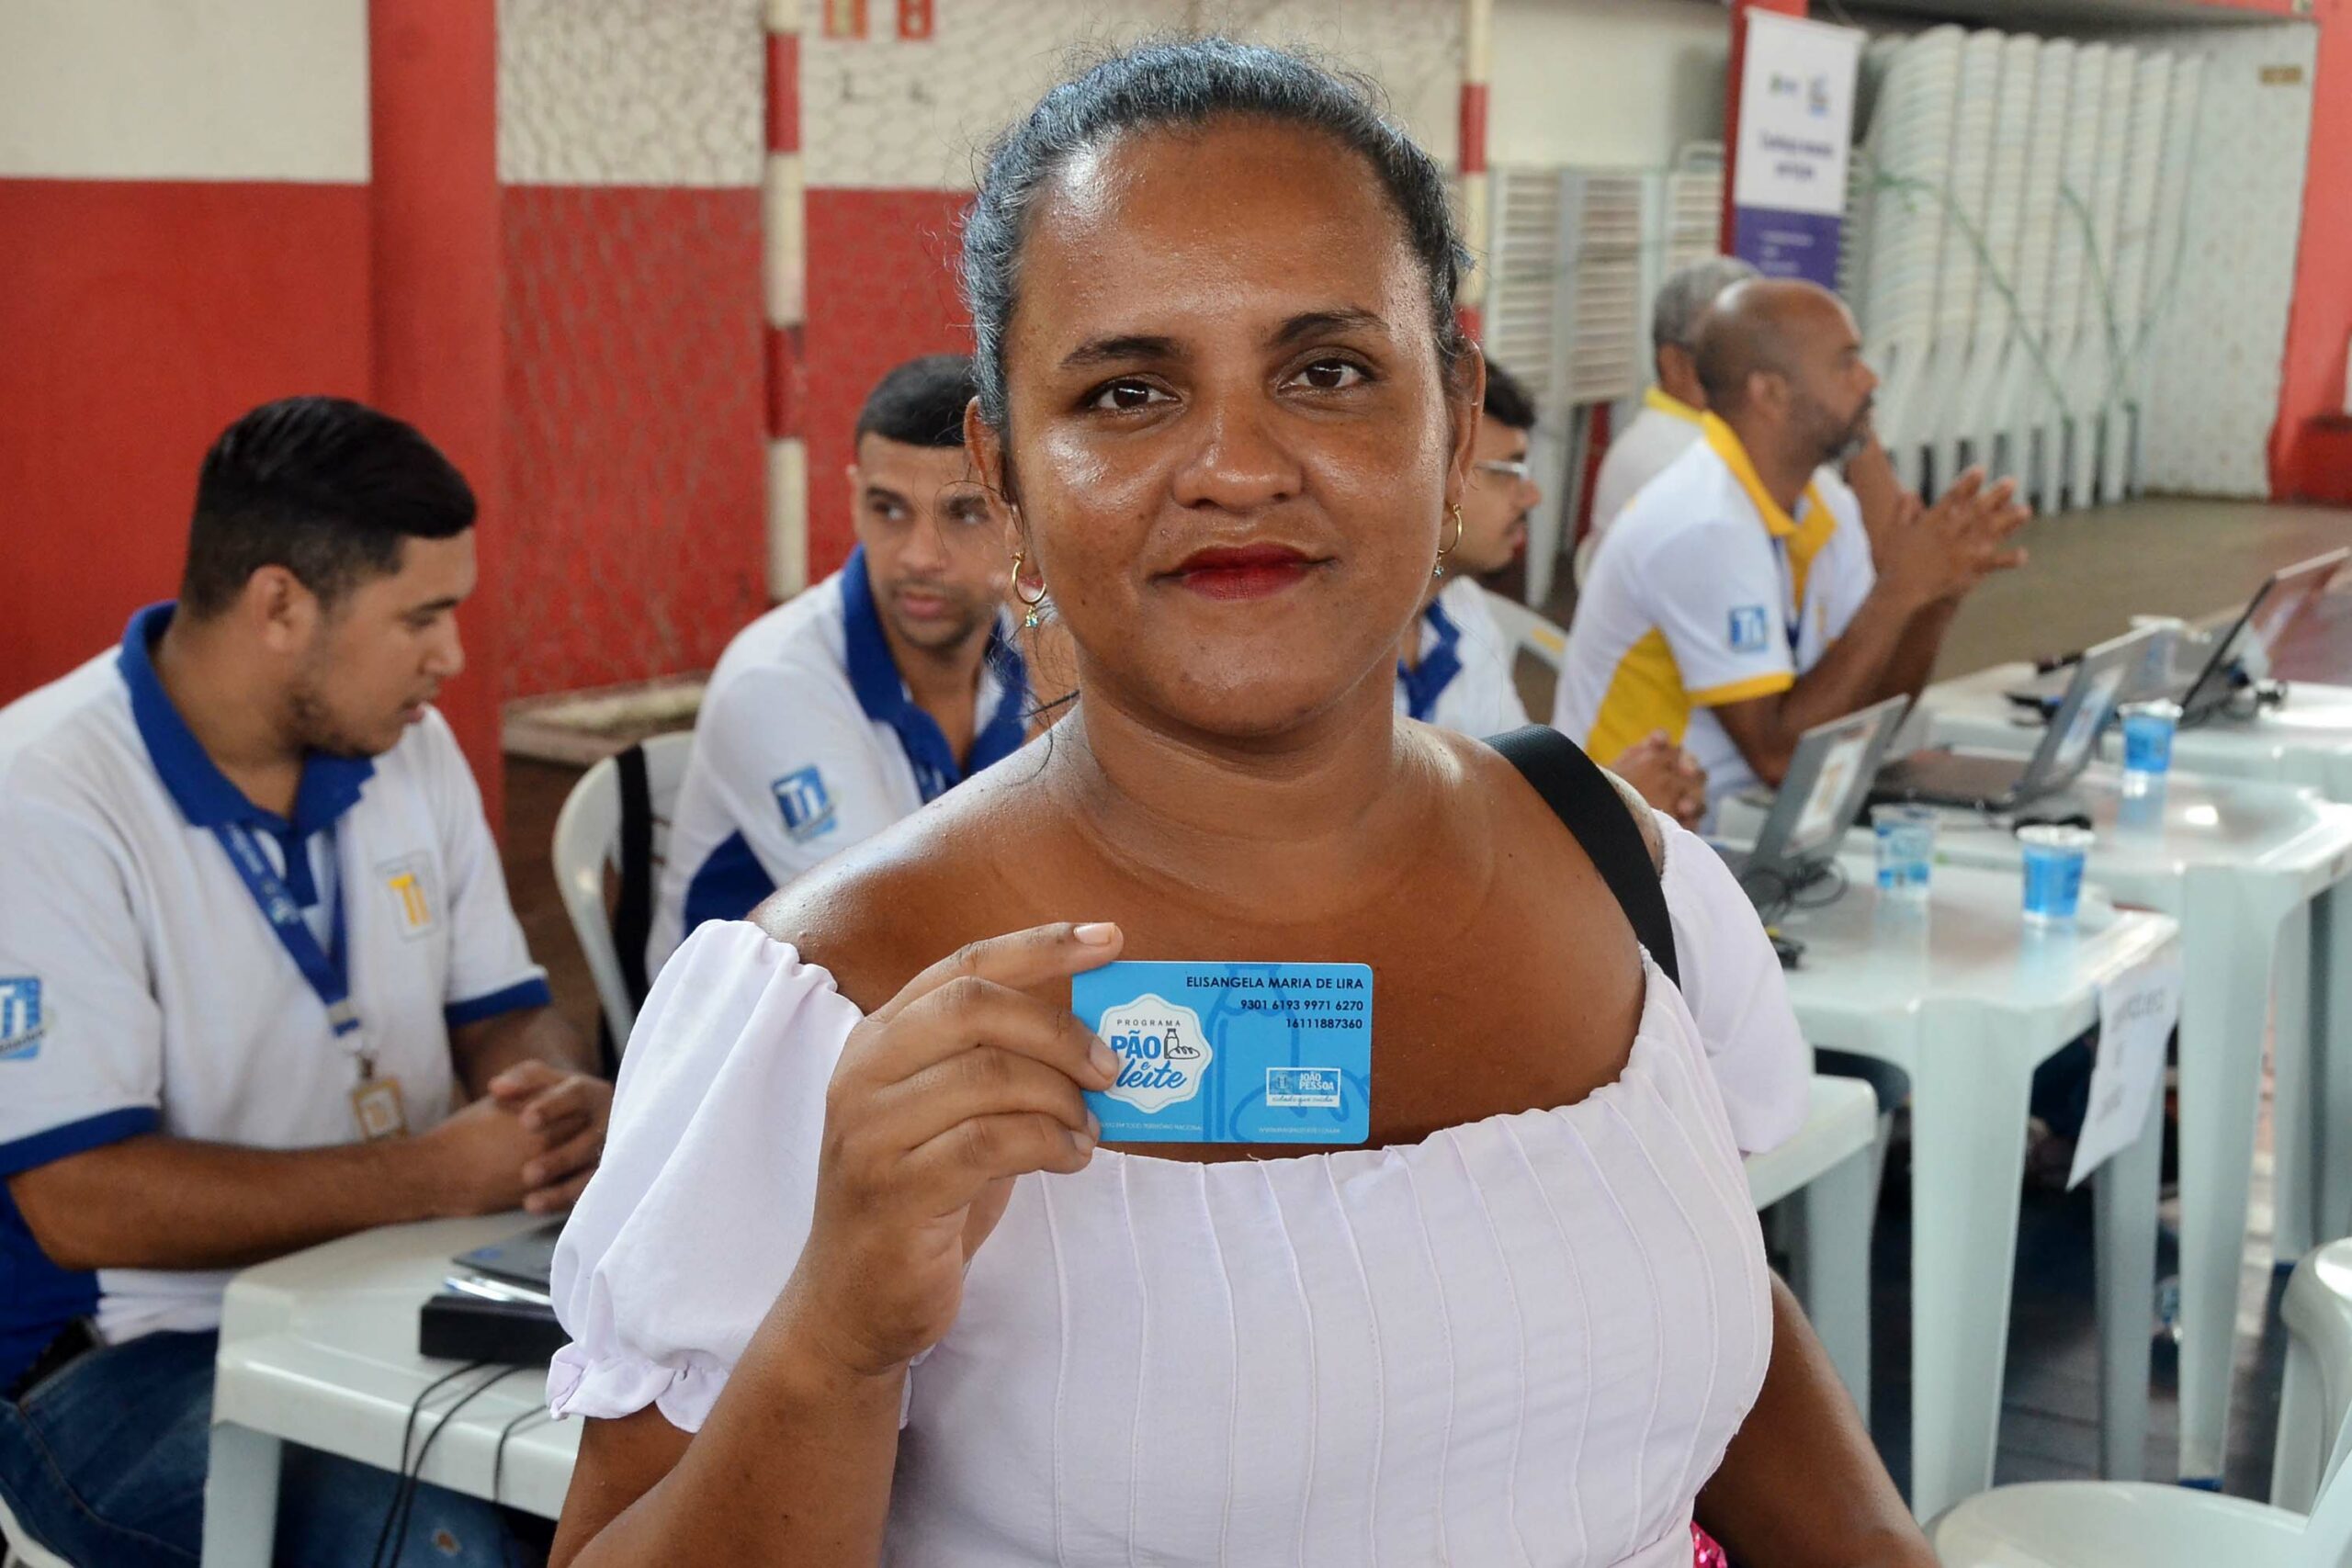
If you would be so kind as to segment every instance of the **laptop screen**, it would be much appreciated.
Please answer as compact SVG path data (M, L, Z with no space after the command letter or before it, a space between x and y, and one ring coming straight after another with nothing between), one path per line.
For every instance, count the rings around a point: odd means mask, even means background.
M2215 643L2212 654L2180 702L2187 716L2193 718L2209 713L2227 699L2232 669L2243 656L2249 639L2260 646L2267 655L2274 651L2285 631L2326 587L2352 550L2339 548L2280 570L2264 583L2226 634Z
M1881 755L1908 705L1908 699L1894 696L1844 718L1813 728L1801 739L1770 814L1758 832L1756 850L1758 859L1798 864L1833 853L1839 840L1854 821L1871 784Z
M2141 662L2143 649L2161 635L2155 627L2144 627L2086 650L2078 663L2065 696L2019 784L2023 798L2070 784L2088 764L2099 732L2112 713L2126 681Z
M1866 767L1875 724L1853 726L1832 740L1785 843L1790 857L1803 859L1839 838L1853 822L1852 795L1857 779L1867 780Z

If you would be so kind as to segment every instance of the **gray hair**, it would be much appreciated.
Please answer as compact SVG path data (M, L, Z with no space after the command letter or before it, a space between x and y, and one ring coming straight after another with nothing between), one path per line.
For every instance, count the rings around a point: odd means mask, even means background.
M1715 255L1679 267L1662 281L1654 302L1651 333L1654 355L1668 345L1695 351L1700 322L1717 297L1732 285L1758 276L1752 265L1734 257Z

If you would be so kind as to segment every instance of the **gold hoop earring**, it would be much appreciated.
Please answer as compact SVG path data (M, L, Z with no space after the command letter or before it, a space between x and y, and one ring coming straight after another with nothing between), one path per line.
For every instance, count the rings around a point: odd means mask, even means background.
M1451 514L1453 524L1453 531L1451 540L1441 548L1432 568L1432 579L1442 579L1445 563L1461 541L1464 526L1461 506L1457 503L1451 507Z
M1024 629L1035 630L1041 623L1039 609L1046 600L1047 592L1041 580L1037 594L1034 599L1023 596L1021 572L1025 558L1023 552L1016 551L1012 561L1012 596L1027 610L1023 624Z

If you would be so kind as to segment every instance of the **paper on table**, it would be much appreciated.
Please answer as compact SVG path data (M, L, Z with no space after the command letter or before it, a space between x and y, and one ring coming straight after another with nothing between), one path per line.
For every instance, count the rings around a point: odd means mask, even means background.
M2151 1100L2163 1080L2166 1043L2180 1013L2183 971L2177 959L2147 963L2103 985L2100 994L2100 1029L2086 1119L2077 1139L2068 1189L2077 1186L2100 1165L2135 1139L2145 1126Z

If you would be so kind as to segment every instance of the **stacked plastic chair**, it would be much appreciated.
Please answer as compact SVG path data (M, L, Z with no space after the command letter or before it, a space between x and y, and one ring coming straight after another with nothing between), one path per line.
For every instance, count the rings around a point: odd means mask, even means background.
M1962 31L1949 25L1932 28L1904 44L1891 58L1877 108L1862 176L1871 182L1868 256L1861 281L1860 302L1870 355L1882 381L1878 398L1878 430L1902 482L1916 489L1923 482L1928 358L1934 343L1941 254L1945 244L1954 119L1962 72Z
M2174 62L2170 54L2156 52L2139 57L2133 80L2128 153L2123 169L2120 216L2114 255L2113 306L2119 363L2112 367L2102 409L2098 494L2105 502L2120 500L2126 491L2138 410L2132 389L2145 352L2146 307L2155 216L2171 100Z
M1985 231L2003 35L1981 30L1968 36L1962 49L1943 239L1940 250L1933 333L1925 369L1928 394L1922 399L1918 427L1925 453L1923 491L1930 494L1952 479L1963 410L1959 400L1970 372L1979 291L1985 272L1981 247Z
M2148 250L2146 295L2132 341L2135 346L2125 393L2133 412L2126 494L2137 493L2145 484L2145 434L2155 381L2154 339L2177 293L2185 254L2188 184L2196 154L2199 116L2201 111L2204 59L2188 54L2174 61L2168 103L2165 114L2162 159Z
M2080 305L2081 323L2065 379L2070 413L2065 471L2066 504L2076 509L2093 504L2098 479L2100 417L2120 368L2120 344L2115 312L2113 265L2120 236L2125 169L2131 137L2138 52L2117 45L2108 51L2098 92L2094 164L2088 183L2074 183L2075 197L2087 210L2085 276ZM2071 215L2078 231L2085 227L2085 213L2079 208Z
M1855 94L1855 148L1848 183L1840 247L1837 290L1860 316L1865 298L1876 196L1872 175L1879 149L1870 139L1878 121L1878 109L1890 66L1904 40L1883 36L1869 40L1859 61Z
M2039 429L2040 455L2034 486L2039 508L2054 513L2065 505L2078 361L2085 351L2084 339L2098 333L2098 306L2086 222L2089 195L2096 184L2098 143L2110 46L2094 42L2078 48L2074 56L2053 219L2049 328L2043 352L2053 381Z
M1944 483L1972 464L1983 464L1993 473L2004 460L1999 420L2018 328L2013 306L2023 227L2026 162L2038 89L2041 40L2030 35L1996 36L1998 51L1998 94L1992 119L1989 173L1980 234L1987 259L1979 270L1966 373L1956 395L1947 446L1948 457L1938 468Z
M1999 434L1994 465L1999 474L2017 476L2029 494L2043 491L2041 429L2056 416L2056 404L2047 367L2052 295L2052 264L2058 231L2057 194L2066 135L2077 45L2069 39L2052 39L2038 45L2030 127L2026 147L2013 283L2017 330L2008 344L2006 371L1993 419Z

